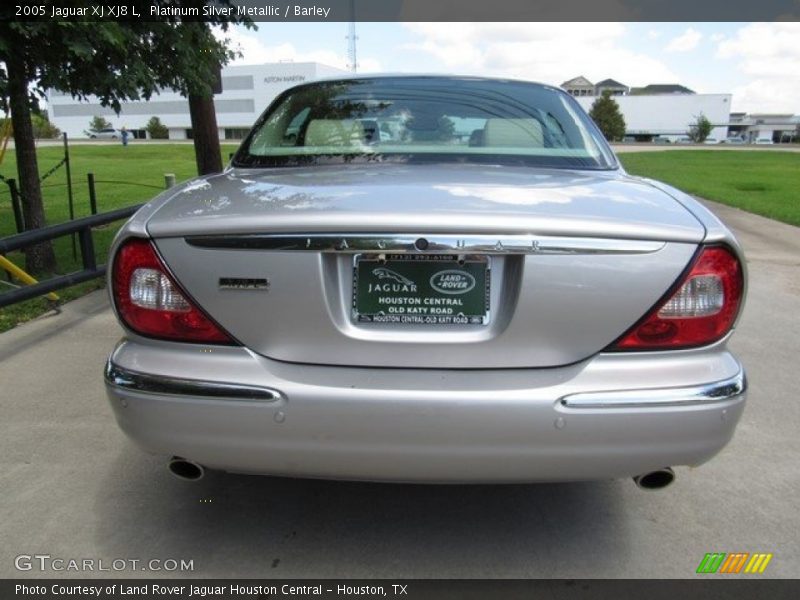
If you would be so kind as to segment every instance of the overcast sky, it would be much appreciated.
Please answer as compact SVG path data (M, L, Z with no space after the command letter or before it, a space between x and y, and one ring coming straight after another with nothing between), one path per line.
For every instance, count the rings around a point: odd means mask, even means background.
M733 111L800 113L800 23L357 23L359 71L474 74L528 79L557 85L580 74L595 82L610 77L633 87L654 83L680 83L700 93L733 93ZM245 55L234 64L253 64L282 61L316 61L345 69L348 23L258 23L258 31L237 28L226 34Z

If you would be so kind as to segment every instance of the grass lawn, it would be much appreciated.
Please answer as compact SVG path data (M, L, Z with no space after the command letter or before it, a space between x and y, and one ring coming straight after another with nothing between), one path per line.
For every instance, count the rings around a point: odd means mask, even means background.
M687 192L800 226L800 153L764 151L744 151L682 150L672 151L621 154L620 158L628 172L665 181ZM75 212L76 218L90 214L86 173L93 172L97 181L98 210L102 212L147 201L164 188L164 173L174 173L178 182L196 175L192 144L138 144L134 141L127 148L120 145L75 145L70 148ZM43 182L43 192L48 223L55 224L69 219L65 171L63 166ZM36 299L0 310L0 333L45 312L51 308L45 299ZM80 260L73 259L70 237L65 237L54 242L61 274L81 269ZM0 183L0 238L15 233L13 215L7 186ZM108 248L121 223L95 229L94 238L99 262L105 262ZM64 152L60 146L39 148L39 172L44 174L61 160ZM56 292L65 301L103 286L105 281L96 280ZM16 177L14 154L10 149L0 167L0 173L8 178ZM22 253L13 253L8 257L19 265L25 266ZM234 145L223 145L223 158L236 149ZM4 272L0 271L0 293L9 288L3 284Z
M689 193L800 227L800 153L771 151L674 150L670 151L631 153L621 153L619 157L624 166L630 173L663 181Z
M164 173L174 173L178 182L196 175L193 146L189 144L138 144L134 142L125 148L121 145L74 145L70 147L70 156L75 216L80 217L90 215L87 173L94 172L96 181L98 211L102 212L148 201L164 189ZM69 220L69 212L65 170L63 166L42 182L45 207L48 224L55 224ZM48 301L42 298L0 309L0 332L7 330L22 322L42 314L50 309ZM54 243L60 274L82 269L79 250L77 260L73 259L71 240L68 236L57 239ZM8 186L0 182L0 238L16 233ZM122 222L94 230L94 241L99 263L105 262L108 248ZM38 156L40 174L44 174L63 158L63 147L39 147ZM104 280L98 279L55 292L64 300L69 300L104 286ZM7 178L16 178L16 163L13 148L9 148L0 169L0 173ZM17 251L7 257L24 269L24 256ZM2 282L7 280L4 271L0 270L0 293L12 289ZM222 145L223 160L235 149L236 145Z

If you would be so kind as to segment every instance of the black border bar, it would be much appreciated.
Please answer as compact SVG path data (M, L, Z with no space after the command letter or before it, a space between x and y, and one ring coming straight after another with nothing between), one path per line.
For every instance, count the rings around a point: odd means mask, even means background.
M286 579L239 580L229 579L20 579L0 581L0 596L5 600L20 598L70 600L92 598L103 600L159 599L166 600L217 600L233 598L244 600L266 599L307 600L357 599L362 600L394 599L399 600L419 600L433 598L465 600L479 599L616 600L639 598L650 600L688 600L696 598L704 600L750 598L780 600L800 597L800 580L761 579L759 575L725 577L699 576L693 579L667 580L629 579L569 580L460 579L444 580L377 579L373 580L323 579L290 580ZM207 591L204 596L192 590L193 586ZM232 585L248 591L232 591ZM24 594L18 586L26 586Z
M795 0L625 0L227 0L184 0L180 2L155 2L143 0L81 0L65 3L15 0L4 4L0 12L0 20L34 20L147 21L168 20L202 21L217 18L208 11L234 10L237 17L259 22L468 22L607 22L612 21L635 22L711 22L800 21L800 4ZM173 7L188 7L200 14L159 14L151 8L156 5ZM86 10L53 16L53 7ZM31 7L44 6L44 14Z

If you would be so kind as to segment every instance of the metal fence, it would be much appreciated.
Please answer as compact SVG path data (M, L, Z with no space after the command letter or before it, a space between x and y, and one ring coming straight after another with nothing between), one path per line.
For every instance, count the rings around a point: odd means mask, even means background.
M69 215L69 221L28 231L22 207L24 201L15 179L0 176L0 183L7 184L17 234L0 239L0 257L10 252L64 236L71 236L73 260L77 260L80 251L82 270L56 276L39 283L8 260L4 260L5 266L0 265L0 274L5 268L9 273L9 279L15 277L29 284L0 294L0 308L40 296L105 275L106 265L98 263L92 232L93 228L130 217L143 205L139 204L98 214L96 184L130 185L162 190L174 186L176 181L175 174L164 173L164 187L148 183L115 180L97 179L94 173L87 173L88 196L90 216L75 219L75 211L68 139L65 132L63 136L63 158L39 178L42 183L64 166L66 183L52 183L41 187L66 186Z
M92 230L95 227L131 217L143 204L118 209L77 219L63 223L20 233L0 239L0 254L4 254L63 236L77 234L81 256L82 270L54 277L44 281L22 287L0 295L0 308L30 299L105 275L106 264L97 264Z

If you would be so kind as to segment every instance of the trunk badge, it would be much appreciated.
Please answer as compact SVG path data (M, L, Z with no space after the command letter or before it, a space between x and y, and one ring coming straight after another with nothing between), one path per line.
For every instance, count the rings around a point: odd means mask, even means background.
M224 290L263 290L265 291L269 289L270 283L267 278L233 278L228 277L224 278L219 278L219 289Z

